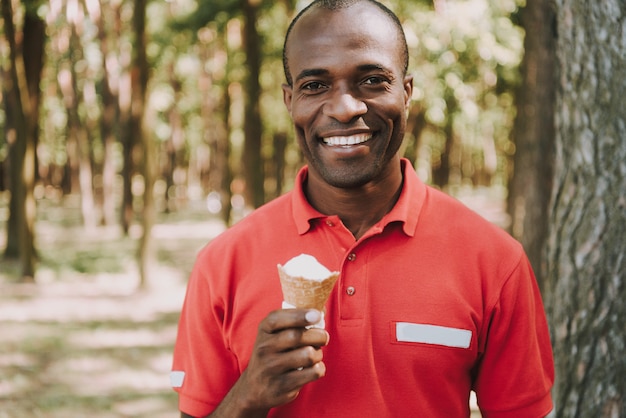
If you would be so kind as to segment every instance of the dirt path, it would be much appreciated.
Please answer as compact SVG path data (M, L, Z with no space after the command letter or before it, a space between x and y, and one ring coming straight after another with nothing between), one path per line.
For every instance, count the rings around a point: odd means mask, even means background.
M187 278L197 251L206 242L224 228L219 224L203 221L180 221L157 225L153 232L156 250L156 260L150 271L150 282L147 291L137 291L138 276L133 259L135 244L134 238L123 238L118 231L103 229L88 231L59 222L42 220L38 224L38 245L42 259L38 271L37 284L16 284L11 273L15 268L5 261L0 261L0 418L43 417L47 418L100 417L177 417L176 396L169 385L169 373L178 317L184 295Z
M114 290L110 287L114 282L125 280L119 276L99 277L96 283L54 283L34 285L3 285L0 289L0 321L2 329L0 339L0 417L171 417L176 415L176 403L168 381L172 344L175 338L176 324L184 290L179 274L172 274L176 279L148 292L134 293L124 290L127 280Z

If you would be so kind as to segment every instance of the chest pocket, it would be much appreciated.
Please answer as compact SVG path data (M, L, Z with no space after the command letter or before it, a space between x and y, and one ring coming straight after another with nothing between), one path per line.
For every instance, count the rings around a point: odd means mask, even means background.
M402 322L395 322L395 338L396 342L431 344L437 346L449 347L466 349L470 347L472 335L472 331L463 329L440 326L436 325Z

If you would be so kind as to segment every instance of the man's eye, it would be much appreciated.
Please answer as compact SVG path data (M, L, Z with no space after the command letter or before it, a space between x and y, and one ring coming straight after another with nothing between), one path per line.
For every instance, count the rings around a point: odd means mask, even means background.
M325 87L322 83L318 82L311 82L307 83L302 86L302 90L314 91L318 91L324 88Z
M387 80L382 77L376 76L372 76L367 78L363 81L363 84L368 85L378 85L383 83L387 81Z

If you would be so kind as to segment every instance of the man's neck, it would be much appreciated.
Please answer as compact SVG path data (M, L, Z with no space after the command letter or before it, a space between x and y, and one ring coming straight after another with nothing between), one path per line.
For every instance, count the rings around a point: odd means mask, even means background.
M320 212L327 215L337 215L352 233L357 240L364 235L371 227L377 223L393 208L399 197L402 188L403 176L400 164L392 172L379 181L356 188L338 188L329 185L322 180L310 174L305 187L305 192L310 204Z

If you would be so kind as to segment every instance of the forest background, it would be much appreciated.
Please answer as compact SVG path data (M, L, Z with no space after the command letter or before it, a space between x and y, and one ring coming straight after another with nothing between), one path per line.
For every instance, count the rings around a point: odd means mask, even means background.
M199 247L254 208L290 189L302 161L282 99L282 42L288 22L306 2L257 0L1 0L2 107L0 114L0 216L3 227L0 318L10 330L0 354L0 411L0 416L112 416L171 415L176 401L162 376L167 374L176 321L188 272ZM623 83L601 71L606 58L614 70L625 62L624 1L610 0L602 11L586 9L581 2L534 0L392 0L384 2L399 14L407 35L415 86L403 151L423 180L459 198L523 241L548 303L558 364L564 382L557 391L558 416L601 416L597 411L626 413L625 384L618 371L626 368L617 351L625 336L613 328L625 314L618 301L624 294L624 186L624 152ZM594 110L567 108L569 89L584 97L586 78L572 71L598 63L590 73L592 87L585 101ZM571 201L562 199L583 182L603 186L595 195L573 194ZM590 276L578 264L605 265ZM573 306L550 304L571 293ZM598 114L614 131L595 129ZM572 181L566 170L579 168L578 180ZM567 352L575 341L580 350L571 359ZM583 46L596 53L587 59ZM609 79L601 90L596 80ZM603 314L591 321L589 311Z

